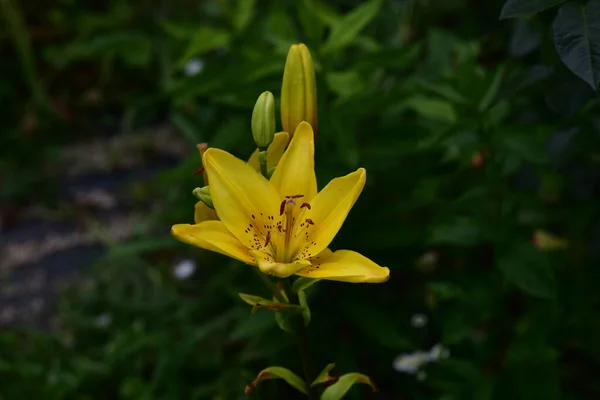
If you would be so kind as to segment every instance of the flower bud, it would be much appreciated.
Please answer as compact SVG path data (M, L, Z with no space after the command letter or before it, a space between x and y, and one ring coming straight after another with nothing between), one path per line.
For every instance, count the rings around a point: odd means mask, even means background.
M551 234L545 231L539 229L533 232L532 241L535 247L536 247L540 250L545 251L559 250L568 247L568 242L564 239L557 236Z
M196 145L197 150L198 149L200 156L202 164L203 164L203 156L206 151L208 148L208 143L201 143ZM209 184L207 174L204 168L205 167L201 167L195 172L197 173L201 173L203 177L204 182L204 186Z
M274 98L271 92L266 91L261 94L258 99L253 110L251 124L252 132L254 140L258 148L265 151L272 142L276 131L275 120L275 111Z
M211 196L210 195L209 186L205 186L201 188L197 188L193 190L193 194L197 199L201 201L209 207L209 208L214 209L214 207Z
M299 122L306 121L311 125L315 133L317 132L318 119L317 116L317 95L315 71L312 59L308 48L303 44L296 44L291 46L287 56L284 73L281 94L281 115L283 131L289 132L291 139Z

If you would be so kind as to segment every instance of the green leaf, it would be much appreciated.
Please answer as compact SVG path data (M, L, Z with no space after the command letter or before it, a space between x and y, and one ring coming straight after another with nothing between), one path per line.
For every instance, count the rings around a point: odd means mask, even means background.
M226 46L231 41L231 34L227 31L206 26L203 26L197 30L192 38L190 43L184 53L183 57L179 60L178 65L182 68L188 60L195 56L198 56L215 49Z
M254 314L257 310L261 308L265 308L274 311L281 312L287 314L295 314L299 313L304 312L304 308L298 305L283 303L281 303L263 298L259 296L251 295L250 294L238 293L239 297L248 304L253 306L251 313Z
M493 103L497 95L501 85L504 74L504 67L498 68L494 77L488 89L481 100L478 107L478 111L481 113L485 112Z
M362 30L376 17L382 2L381 0L370 0L351 11L332 27L331 32L327 40L321 49L323 53L329 53L341 50L351 44Z
M288 384L304 394L308 395L308 386L304 381L291 371L282 367L275 366L266 368L259 373L255 380L245 387L245 395L255 390L258 383L265 380L274 379L282 379L288 383Z
M496 261L496 265L504 275L518 287L525 292L533 296L544 298L552 299L556 297L556 280L554 271L547 255L539 251L531 244L527 242L520 242L505 249L501 249Z
M597 90L600 80L600 0L591 0L585 5L575 2L568 3L561 7L558 12L553 24L553 34L556 50L564 64L576 75L591 86L593 90Z
M293 282L292 287L292 292L297 293L304 290L308 288L319 281L321 280L319 279L315 279L303 277L299 277Z
M457 118L457 115L451 102L419 95L415 95L407 100L405 103L406 106L412 109L421 116L425 118L451 123L456 122Z
M335 363L330 363L323 369L311 384L310 386L313 387L316 385L330 382L336 379L330 375L329 372L335 367Z
M520 16L524 16L538 13L566 1L567 0L507 0L504 5L501 12L500 19L512 18Z
M233 25L235 29L239 32L243 30L251 22L254 12L255 8L256 0L237 0L235 12L233 18Z
M351 97L354 95L364 92L365 85L360 75L355 71L346 71L344 72L332 72L327 74L325 78L330 89L339 96L343 98Z
M371 379L367 376L363 374L357 373L348 373L340 377L336 383L326 388L321 397L321 400L338 400L342 399L354 384L359 383L364 384L368 384L374 390L372 391L377 391L377 388Z
M242 293L238 293L238 296L246 303L252 306L254 306L259 303L263 302L264 303L269 303L267 302L273 303L273 301L264 298L259 296Z
M480 223L471 218L457 217L449 221L444 222L434 227L431 233L429 241L434 244L443 243L467 246L473 245L485 240L483 229Z
M301 310L303 321L305 326L308 326L310 322L311 318L311 312L306 299L306 295L304 291L300 291L299 293L298 291L298 296L300 307L302 307L302 312Z

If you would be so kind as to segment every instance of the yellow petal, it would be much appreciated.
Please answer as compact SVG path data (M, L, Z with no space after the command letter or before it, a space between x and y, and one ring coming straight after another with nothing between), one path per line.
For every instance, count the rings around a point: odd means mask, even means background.
M333 179L310 203L310 207L305 207L296 222L296 228L291 248L295 255L294 259L304 259L315 256L326 248L338 232L365 185L366 179L366 171L362 168L341 178Z
M210 182L210 194L218 216L225 226L242 244L251 249L264 250L270 240L266 233L274 227L274 217L279 215L280 204L278 192L269 181L243 161L220 149L209 148L204 155L204 163Z
M290 263L283 263L275 262L274 258L269 254L265 252L256 250L251 250L250 253L254 258L261 272L267 275L272 275L277 277L284 278L291 276L299 270L307 267L311 265L310 261L306 260L301 260Z
M355 283L380 283L389 280L389 268L380 266L357 252L346 250L338 250L330 255L321 257L319 256L314 257L312 265L296 272L299 276L316 279L324 279Z
M304 195L298 202L310 202L315 196L317 192L317 184L314 169L314 134L311 126L306 122L301 122L295 132L288 148L283 155L276 169L271 178L271 182L282 196Z
M248 253L248 249L234 236L230 233L222 222L218 221L206 221L199 224L192 225L190 224L180 224L174 225L171 229L171 234L180 241L189 244L225 255L251 265L256 265L253 257Z
M215 220L219 220L219 219L215 211L209 207L204 203L202 201L198 201L195 206L194 219L194 223L198 224L204 221Z
M279 132L275 134L273 141L267 150L267 168L269 169L276 166L279 162L289 142L289 134L286 132ZM260 165L258 159L258 149L255 150L248 161L251 167L260 172Z

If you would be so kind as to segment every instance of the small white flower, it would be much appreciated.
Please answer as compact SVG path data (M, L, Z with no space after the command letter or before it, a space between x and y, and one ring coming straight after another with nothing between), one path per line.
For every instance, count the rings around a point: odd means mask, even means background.
M105 328L109 326L112 322L112 316L110 313L106 312L105 313L99 314L94 320L94 325L99 328Z
M174 276L178 279L183 280L187 279L192 276L196 269L196 265L195 261L190 259L186 259L179 262L174 268Z
M430 361L430 356L428 352L419 351L409 354L401 354L395 358L393 364L393 368L398 372L402 372L407 373L413 375L419 372L421 367L426 364Z
M430 351L430 355L431 361L437 361L441 359L445 359L450 357L450 351L442 345L438 343L438 344L434 345Z
M410 322L412 327L417 328L421 328L426 326L428 322L428 318L427 315L421 313L417 313L412 316Z
M418 351L408 354L402 354L394 358L393 367L397 372L401 372L413 375L417 375L417 380L424 380L426 377L426 373L420 369L428 363L436 362L442 359L448 358L450 354L449 350L440 344L437 344L432 347L430 351Z
M204 67L204 63L201 59L197 58L193 58L186 63L184 69L184 74L187 76L193 76L197 75L203 71Z

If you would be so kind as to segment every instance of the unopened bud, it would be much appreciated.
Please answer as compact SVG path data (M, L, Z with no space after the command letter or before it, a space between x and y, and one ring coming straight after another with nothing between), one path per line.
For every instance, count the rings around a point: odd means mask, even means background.
M212 201L212 199L210 195L209 186L205 186L201 188L196 188L193 190L193 194L197 199L201 201L205 204L212 209L214 209L214 205Z
M253 137L256 144L259 149L264 150L272 143L276 131L275 120L275 111L274 98L271 92L266 91L261 94L255 104L252 115L251 125Z
M291 46L287 56L284 73L281 94L281 117L283 130L289 133L291 138L300 122L305 121L311 125L315 133L317 132L318 119L317 112L317 93L315 72L312 58L308 49L304 44L296 44Z
M566 240L551 234L542 230L536 230L532 236L532 241L534 246L541 250L548 251L563 249L568 246L568 242Z
M202 164L204 163L203 158L204 153L205 153L208 148L208 143L201 143L196 145L197 150L198 149L200 156ZM203 177L204 182L204 186L209 184L208 179L208 177L204 167L202 167L198 169L197 173L201 173Z

